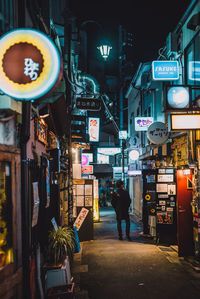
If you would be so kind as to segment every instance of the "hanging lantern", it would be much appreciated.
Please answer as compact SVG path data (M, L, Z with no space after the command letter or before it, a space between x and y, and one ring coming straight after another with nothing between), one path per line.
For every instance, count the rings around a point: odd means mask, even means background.
M98 49L99 49L101 54L104 59L107 59L110 53L110 50L113 48L111 46L104 44L98 47Z

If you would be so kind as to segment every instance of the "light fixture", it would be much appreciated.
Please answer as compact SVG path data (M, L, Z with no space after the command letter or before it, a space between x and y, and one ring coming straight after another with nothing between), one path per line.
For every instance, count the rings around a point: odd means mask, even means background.
M134 161L138 159L139 157L139 152L136 150L131 150L129 153L129 158Z
M105 60L107 59L110 53L110 51L112 48L112 47L106 44L103 44L98 47L96 48L99 49L102 56Z
M185 87L180 86L174 86L169 89L167 93L167 100L169 105L173 108L179 109L188 107L189 101L189 89Z
M122 140L126 140L128 136L128 134L126 130L120 130L119 133L119 139Z

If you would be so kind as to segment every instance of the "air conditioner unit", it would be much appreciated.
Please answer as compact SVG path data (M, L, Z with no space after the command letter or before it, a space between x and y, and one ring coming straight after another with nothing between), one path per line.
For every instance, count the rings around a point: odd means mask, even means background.
M22 112L22 103L13 99L10 97L6 95L0 95L0 111L2 110L8 113L9 115L14 113L21 114Z
M166 49L167 57L176 56L177 54L177 34L170 32L167 37L166 42Z

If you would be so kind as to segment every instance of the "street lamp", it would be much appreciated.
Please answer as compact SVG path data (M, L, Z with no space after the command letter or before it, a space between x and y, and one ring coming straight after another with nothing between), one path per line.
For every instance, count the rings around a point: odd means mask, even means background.
M98 51L99 49L102 56L105 60L107 59L110 53L110 51L112 48L107 42L103 42L98 48L97 46ZM103 29L102 25L96 21L94 20L86 20L82 22L80 28L81 26L81 29L86 25L90 23L96 24L99 28L101 32L104 32Z
M98 47L96 48L99 49L102 56L105 60L107 59L110 53L110 50L113 48L111 46L105 44L101 45Z

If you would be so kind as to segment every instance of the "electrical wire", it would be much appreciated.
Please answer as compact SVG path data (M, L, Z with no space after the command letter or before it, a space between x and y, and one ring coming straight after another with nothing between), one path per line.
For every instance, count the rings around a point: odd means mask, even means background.
M166 45L165 47L159 49L158 52L159 56L158 59L158 61L160 57L164 58L166 60L167 59L166 56L163 55L163 53L166 49ZM162 54L161 52L162 50Z

